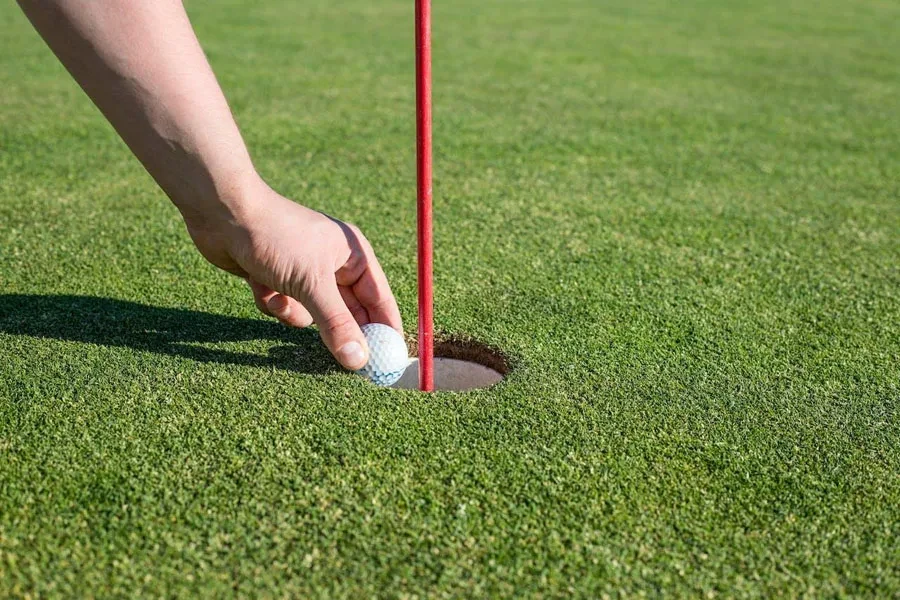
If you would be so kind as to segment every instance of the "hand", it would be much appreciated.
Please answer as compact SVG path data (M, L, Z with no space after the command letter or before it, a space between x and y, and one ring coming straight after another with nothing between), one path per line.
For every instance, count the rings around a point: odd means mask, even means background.
M231 112L193 31L181 0L154 0L150 2L86 2L82 0L19 0L29 19L183 215L190 234L202 254L217 267L248 279L259 309L289 325L304 327L315 321L328 348L345 368L356 369L365 365L369 353L359 325L375 321L402 329L398 308L371 247L358 229L292 202L274 192L258 178Z
M185 218L189 233L200 251L211 263L249 281L258 309L288 325L305 328L315 321L326 346L346 369L362 368L368 360L368 349L359 326L371 322L385 323L402 332L400 313L386 278L369 243L359 229L288 200L260 181L241 205L249 208L226 215Z

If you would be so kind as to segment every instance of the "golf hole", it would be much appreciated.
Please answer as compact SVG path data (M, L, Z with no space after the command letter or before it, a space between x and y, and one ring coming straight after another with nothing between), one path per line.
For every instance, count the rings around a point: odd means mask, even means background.
M436 341L434 351L434 377L435 391L463 391L488 388L502 381L509 370L505 357L498 351L475 341ZM419 390L419 366L418 359L413 359L401 378L391 387L397 389ZM408 341L412 356L417 355L417 344L413 341Z

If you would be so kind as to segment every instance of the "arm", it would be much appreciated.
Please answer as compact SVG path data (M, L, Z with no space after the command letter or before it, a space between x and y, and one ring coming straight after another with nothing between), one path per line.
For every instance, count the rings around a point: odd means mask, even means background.
M201 253L216 266L248 280L259 309L293 326L306 326L315 320L326 345L345 368L359 368L366 362L368 352L358 324L382 322L401 329L399 312L385 277L368 242L357 229L292 202L273 191L258 176L225 99L199 45L180 0L19 0L20 5L43 38L183 215L189 232Z

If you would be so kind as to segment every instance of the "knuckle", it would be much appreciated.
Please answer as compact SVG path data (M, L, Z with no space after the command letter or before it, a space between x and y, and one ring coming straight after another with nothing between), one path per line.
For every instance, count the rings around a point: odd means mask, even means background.
M366 310L363 306L356 306L350 309L350 310L357 323L363 322L368 319L368 314Z
M306 273L301 277L292 278L296 283L297 288L295 298L302 299L311 299L317 297L317 291L329 283L329 280L334 279L334 274L328 272L324 269L312 269Z
M353 252L349 257L344 267L355 273L360 273L368 265L367 257L362 252Z
M361 277L367 269L367 263L365 255L353 253L337 273L335 274L337 283L343 286L353 286Z
M363 253L371 252L371 246L365 235L359 227L354 224L346 224L355 239L356 243L351 245L353 246Z
M339 332L350 328L355 325L355 321L351 313L347 311L323 317L323 322L318 324L323 328L333 332Z

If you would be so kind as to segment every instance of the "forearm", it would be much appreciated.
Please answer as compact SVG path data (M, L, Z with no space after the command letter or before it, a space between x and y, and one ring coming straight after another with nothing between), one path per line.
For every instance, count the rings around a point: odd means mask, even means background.
M187 218L200 219L215 211L238 211L245 189L258 183L251 160L223 95L194 34L180 0L19 0L19 4L45 41L122 137L143 165Z
M399 311L386 279L369 244L359 230L282 197L265 185L256 173L229 108L193 32L180 0L18 0L36 29L184 215L188 230L199 251L215 266L248 280L260 310L291 326L304 327L315 321L327 346L345 368L357 370L367 362L366 341L358 324L381 322L403 331Z

